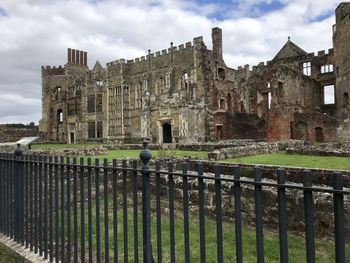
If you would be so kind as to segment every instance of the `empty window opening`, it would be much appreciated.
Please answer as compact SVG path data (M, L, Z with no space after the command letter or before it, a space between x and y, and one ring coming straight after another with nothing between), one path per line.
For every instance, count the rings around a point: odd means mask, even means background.
M63 113L62 109L59 109L57 112L57 122L59 123L63 123L64 119Z
M272 97L271 92L268 92L268 109L272 108L271 107L271 105Z
M303 74L307 76L311 76L311 62L304 62L303 65Z
M172 129L171 124L167 123L166 123L164 124L163 125L163 143L172 143Z
M278 93L281 98L283 95L283 83L282 82L278 82Z
M315 138L316 142L323 142L323 129L320 127L316 127L315 130Z
M189 74L186 72L182 74L181 77L181 86L182 90L183 88L187 88L189 87L190 79Z
M225 70L222 68L218 68L218 78L223 79L225 79Z
M335 102L335 94L334 85L328 85L323 87L324 95L324 104L334 104Z
M349 95L346 91L343 95L343 105L348 105L349 103Z
M224 110L226 110L226 99L224 98L220 98L219 101L219 109Z
M88 138L91 139L95 138L95 122L88 122Z
M326 73L333 72L333 66L332 64L329 64L321 66L321 72L322 74Z
M102 86L103 85L103 81L101 80L96 80L96 85L98 86Z
M100 138L104 137L103 136L103 123L101 122L97 122L97 136L95 137Z

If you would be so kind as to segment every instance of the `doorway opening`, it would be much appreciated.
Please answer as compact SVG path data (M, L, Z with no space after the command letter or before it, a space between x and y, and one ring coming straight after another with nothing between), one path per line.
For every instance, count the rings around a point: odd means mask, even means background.
M73 144L75 143L74 138L75 140L74 136L74 133L72 133L74 132L70 133L70 143Z
M172 129L171 124L167 123L164 123L163 126L163 143L172 143Z
M323 140L323 129L320 127L316 127L315 130L315 136L316 142L323 142L324 138Z

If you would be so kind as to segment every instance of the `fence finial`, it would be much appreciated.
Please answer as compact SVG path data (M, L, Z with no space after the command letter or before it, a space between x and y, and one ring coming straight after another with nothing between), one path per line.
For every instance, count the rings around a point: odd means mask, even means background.
M151 153L148 148L148 142L149 141L145 140L143 142L143 150L141 151L139 156L140 158L143 163L143 167L144 169L148 169L149 168L148 165L149 162L152 157Z
M15 154L16 158L20 158L22 154L23 150L21 148L21 144L19 143L18 142L17 147L15 150Z

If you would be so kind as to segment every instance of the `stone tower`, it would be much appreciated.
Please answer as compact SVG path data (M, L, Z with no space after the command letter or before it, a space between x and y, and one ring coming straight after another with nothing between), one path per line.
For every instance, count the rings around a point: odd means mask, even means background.
M350 105L349 101L350 85L350 46L349 42L350 36L350 3L341 3L336 10L336 23L333 27L333 36L334 58L335 63L336 83L335 93L336 113L338 119L342 122L341 127L341 132L344 136L348 137L350 134Z

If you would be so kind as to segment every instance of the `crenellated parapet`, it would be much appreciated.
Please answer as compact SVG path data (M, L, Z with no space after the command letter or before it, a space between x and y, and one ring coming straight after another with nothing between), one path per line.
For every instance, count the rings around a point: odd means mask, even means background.
M56 67L54 66L55 67L47 66L42 66L41 68L41 72L42 76L57 75L64 75L65 73L65 68L61 66Z

